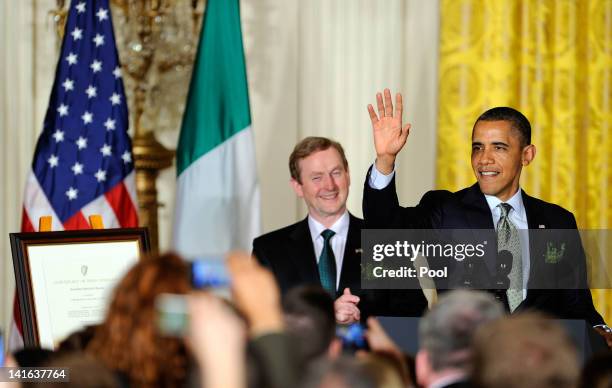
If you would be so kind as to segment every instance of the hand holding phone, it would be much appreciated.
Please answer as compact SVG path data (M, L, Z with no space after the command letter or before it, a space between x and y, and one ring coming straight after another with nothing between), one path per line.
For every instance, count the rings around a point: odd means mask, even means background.
M155 305L157 312L157 327L161 334L169 336L183 336L187 331L189 324L189 317L187 300L185 295L169 294L160 294L155 301Z
M354 352L358 350L370 350L365 336L365 329L362 324L358 323L354 323L349 325L341 325L337 326L336 333L337 337L341 340L343 351Z
M234 252L229 254L227 263L232 277L232 294L235 305L247 318L251 335L256 336L263 333L282 331L284 323L280 301L280 293L275 278L269 270L261 266L248 253Z
M197 259L191 262L191 281L193 289L220 288L229 288L231 283L230 276L225 260L221 257L213 257L207 258Z

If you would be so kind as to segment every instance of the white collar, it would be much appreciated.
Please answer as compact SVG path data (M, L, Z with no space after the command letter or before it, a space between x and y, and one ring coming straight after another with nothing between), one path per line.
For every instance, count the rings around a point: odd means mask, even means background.
M312 240L315 241L325 229L330 229L336 233L334 234L341 236L345 238L348 234L349 225L350 219L349 214L347 209L344 213L330 228L327 228L315 219L310 215L308 217L308 222Z
M527 222L525 210L522 197L522 191L519 186L518 190L509 200L505 201L505 202L494 196L485 194L485 198L490 209L492 213L499 212L498 205L503 202L511 205L515 213L515 216L520 220L526 223Z
M445 387L452 384L460 382L467 381L467 373L460 371L455 371L457 372L452 372L445 376L438 379L429 385L428 384L428 388L440 388Z

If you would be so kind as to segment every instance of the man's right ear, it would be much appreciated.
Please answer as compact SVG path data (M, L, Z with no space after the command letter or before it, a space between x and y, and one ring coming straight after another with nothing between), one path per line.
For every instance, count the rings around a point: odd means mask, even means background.
M302 186L298 181L293 178L291 178L290 181L292 188L298 197L302 198L303 197L303 193Z

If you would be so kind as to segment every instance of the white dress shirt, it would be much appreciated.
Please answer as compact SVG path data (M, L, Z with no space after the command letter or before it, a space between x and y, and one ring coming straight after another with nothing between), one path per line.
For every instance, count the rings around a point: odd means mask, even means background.
M371 168L370 176L368 182L369 186L374 189L381 190L388 186L395 174L395 168L390 174L386 175L377 170L375 162Z
M348 234L350 219L348 211L347 211L329 228L327 228L309 215L308 220L309 228L315 252L317 265L323 248L324 240L321 234L324 230L328 229L332 230L336 233L331 237L330 242L334 254L336 265L336 289L338 289L341 273L345 248Z

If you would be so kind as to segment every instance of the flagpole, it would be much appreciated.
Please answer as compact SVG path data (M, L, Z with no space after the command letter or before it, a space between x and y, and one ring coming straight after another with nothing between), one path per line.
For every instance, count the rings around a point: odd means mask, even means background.
M158 209L160 205L157 198L157 194L156 181L160 171L171 166L175 152L164 147L155 137L152 131L144 131L136 127L135 135L133 138L133 152L136 171L136 187L138 196L139 208L139 217L140 225L148 227L151 244L151 252L157 252L159 248L158 215Z

